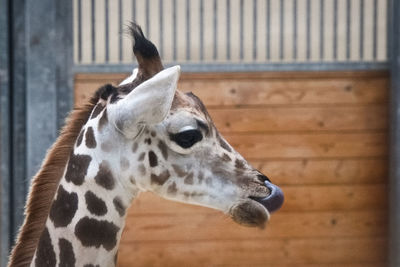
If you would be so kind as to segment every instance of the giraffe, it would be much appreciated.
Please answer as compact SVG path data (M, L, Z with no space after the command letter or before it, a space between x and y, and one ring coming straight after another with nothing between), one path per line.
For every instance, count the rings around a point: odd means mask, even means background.
M192 93L184 93L176 89L180 74L180 66L175 66L164 69L156 47L146 38L138 25L132 24L130 30L134 41L133 50L138 62L138 68L116 88L110 84L100 87L84 108L76 108L69 116L59 137L48 152L41 168L33 179L25 211L26 216L10 258L9 266L81 266L88 267L116 265L119 241L124 227L127 208L140 192L150 191L166 199L213 208L224 212L239 224L264 228L272 212L278 210L283 202L283 194L279 187L271 183L268 178L250 165L219 133L201 100Z

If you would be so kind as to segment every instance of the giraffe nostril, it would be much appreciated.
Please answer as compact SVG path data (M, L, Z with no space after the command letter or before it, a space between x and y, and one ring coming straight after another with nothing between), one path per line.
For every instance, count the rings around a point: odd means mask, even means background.
M268 177L262 174L257 175L257 178L263 183L266 181L271 182Z

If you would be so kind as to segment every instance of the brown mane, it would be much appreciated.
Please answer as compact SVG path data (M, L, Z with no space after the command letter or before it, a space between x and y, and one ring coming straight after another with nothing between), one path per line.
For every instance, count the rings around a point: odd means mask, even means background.
M37 246L38 241L44 228L45 223L48 216L51 204L70 155L73 149L74 144L81 129L88 119L94 106L95 106L101 96L101 92L103 88L101 88L90 100L88 104L80 108L75 108L66 119L66 123L56 141L48 151L40 169L32 180L30 191L26 204L25 211L25 219L17 238L16 243L10 256L9 263L9 267L29 266L31 262Z

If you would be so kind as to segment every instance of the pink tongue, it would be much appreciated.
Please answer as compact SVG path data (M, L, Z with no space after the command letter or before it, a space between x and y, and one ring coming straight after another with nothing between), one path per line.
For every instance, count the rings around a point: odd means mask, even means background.
M253 197L251 198L260 203L267 208L268 211L272 213L273 212L277 211L282 205L284 201L284 195L281 189L277 186L267 181L265 181L265 185L270 189L270 195L263 198Z

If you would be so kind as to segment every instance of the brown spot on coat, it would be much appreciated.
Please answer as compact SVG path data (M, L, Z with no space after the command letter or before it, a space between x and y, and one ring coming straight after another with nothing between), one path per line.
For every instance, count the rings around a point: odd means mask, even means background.
M89 148L95 148L97 144L95 139L94 132L92 127L88 127L87 131L86 129L85 140L86 146Z
M217 133L217 138L221 147L227 151L230 152L232 152L232 149L231 148L222 137L218 134Z
M245 162L243 160L237 159L235 161L235 168L236 168L235 172L238 174L242 174L245 169Z
M148 155L150 167L156 167L158 164L158 160L157 156L153 151L149 151Z
M98 220L88 217L84 217L76 224L75 229L75 233L76 237L80 240L83 246L88 247L94 247L98 248L102 246L109 251L115 247L117 243L117 235L119 228L113 223L108 221L102 220Z
M139 161L143 161L145 157L145 152L143 152L139 155L138 160Z
M91 117L91 119L94 119L95 118L100 114L104 107L101 103L98 103L93 110Z
M84 133L84 129L82 129L79 134L78 138L77 139L76 146L79 147L81 145L83 138Z
M94 194L92 191L87 191L85 194L85 198L88 211L95 215L100 216L105 215L107 212L107 207L105 202Z
M64 227L68 225L72 220L78 208L78 196L76 192L69 193L64 189L62 185L60 185L57 194L57 198L53 202L49 213L49 217L53 222L55 227Z
M130 164L128 160L129 159L124 158L126 157L121 157L120 162L120 166L122 171L127 170L129 168Z
M159 148L165 160L169 159L168 158L168 149L166 145L163 141L160 140L158 144L158 148Z
M45 227L42 233L37 247L36 254L35 264L36 266L51 267L55 267L56 265L56 257L53 245L52 244L51 238L47 227Z
M100 164L98 172L94 178L97 184L109 190L111 190L114 188L115 184L114 178L111 171L110 171L108 162L106 161L102 161L102 163Z
M166 170L159 175L151 174L151 183L156 183L154 184L162 185L169 179L170 175L169 171L167 170Z
M198 176L199 184L201 184L204 178L204 173L201 171L200 170Z
M135 141L132 146L132 152L135 153L136 152L138 148L138 145Z
M134 185L136 184L136 180L135 180L134 176L131 175L129 178L131 183Z
M75 256L72 245L69 241L63 238L60 238L59 241L59 247L60 253L59 255L60 261L58 266L61 267L71 267L75 266Z
M108 123L107 108L105 108L100 119L99 120L98 125L98 129L100 132L107 123Z
M231 159L229 155L225 153L224 153L222 157L222 160L226 162L232 161L231 160Z
M183 177L187 175L187 173L185 171L181 169L179 165L173 164L172 165L172 166L175 172L179 177Z
M113 146L111 142L109 141L105 141L105 142L101 144L101 150L105 152L110 152L112 150L112 146Z
M82 184L87 173L87 171L91 158L89 155L75 155L72 151L69 161L66 173L65 178L68 182L72 182L76 185L80 185Z
M141 175L144 176L146 173L146 169L144 165L142 164L141 163L138 167L138 169Z
M177 190L177 187L175 182L172 183L172 184L168 186L167 193L171 195L172 195L176 194Z
M188 174L185 178L184 181L185 184L192 185L194 182L193 175L194 177L193 173Z
M156 137L156 132L155 131L151 131L151 135L152 137Z
M149 145L151 145L151 138L147 138L143 141Z
M118 197L116 197L113 199L113 203L116 210L119 214L121 217L125 215L126 208L123 203L121 199Z

